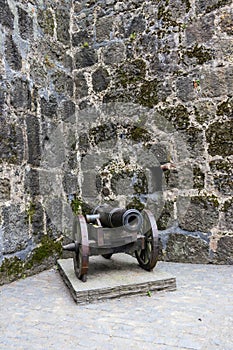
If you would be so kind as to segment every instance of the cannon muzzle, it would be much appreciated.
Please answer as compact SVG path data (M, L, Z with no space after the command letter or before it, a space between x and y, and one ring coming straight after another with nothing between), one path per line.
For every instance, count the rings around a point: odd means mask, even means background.
M123 229L129 232L138 231L139 231L142 225L142 221L143 221L141 213L138 210L134 209L117 208L113 208L107 205L102 205L97 207L94 211L94 215L98 215L98 217L103 227L115 228L119 227L123 227Z

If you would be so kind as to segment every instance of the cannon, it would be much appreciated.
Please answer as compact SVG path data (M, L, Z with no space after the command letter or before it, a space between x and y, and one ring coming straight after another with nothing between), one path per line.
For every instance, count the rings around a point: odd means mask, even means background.
M151 271L157 263L159 250L158 245L158 234L157 225L154 216L149 210L145 209L141 212L135 209L115 208L105 204L94 209L92 213L84 216L80 215L75 216L73 223L72 236L72 243L62 247L65 250L73 252L74 271L78 279L86 283L89 263L89 256L98 255L102 255L105 259L110 259L113 254L120 253L126 253L136 257L139 264L144 270Z

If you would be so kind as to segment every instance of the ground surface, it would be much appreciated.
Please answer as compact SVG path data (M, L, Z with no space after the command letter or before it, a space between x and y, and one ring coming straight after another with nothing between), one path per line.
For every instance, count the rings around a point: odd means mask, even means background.
M164 292L154 293L150 296L135 296L84 305L76 305L73 300L56 269L44 272L38 275L0 287L0 350L46 350L50 349L63 350L95 349L108 350L114 349L119 350L141 349L150 350L198 349L205 350L233 350L233 266L193 265L186 264L164 263L160 262L157 267L176 276L177 288L176 292Z

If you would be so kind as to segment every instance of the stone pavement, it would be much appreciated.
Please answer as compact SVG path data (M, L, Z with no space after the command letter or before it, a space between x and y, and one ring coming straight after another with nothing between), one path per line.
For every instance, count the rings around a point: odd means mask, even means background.
M195 265L158 262L158 267L176 276L177 284L177 290L173 292L164 292L154 293L150 296L135 296L84 305L76 305L73 300L56 269L43 272L38 275L0 287L0 350L48 350L52 349L61 350L97 349L104 350L122 349L147 350L173 350L177 349L228 350L233 350L233 266Z

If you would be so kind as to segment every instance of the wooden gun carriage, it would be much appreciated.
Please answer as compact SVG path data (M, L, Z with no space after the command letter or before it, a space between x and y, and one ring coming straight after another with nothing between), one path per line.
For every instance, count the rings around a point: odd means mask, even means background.
M101 205L94 210L93 214L84 216L82 215L77 215L74 220L72 236L73 242L63 247L64 250L73 251L74 270L77 277L84 282L86 282L89 262L89 256L100 255L109 260L113 254L120 253L126 253L135 256L140 266L147 271L151 271L156 265L158 258L158 232L156 222L154 216L150 211L145 209L140 213L138 210L117 208L113 209L107 205Z

